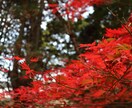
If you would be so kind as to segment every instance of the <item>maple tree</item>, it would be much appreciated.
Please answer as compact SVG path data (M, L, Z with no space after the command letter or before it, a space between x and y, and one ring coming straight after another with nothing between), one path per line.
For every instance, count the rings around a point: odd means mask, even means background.
M35 80L31 83L31 87L26 87L22 86L19 88L11 92L10 94L13 100L11 104L5 105L10 108L12 104L15 107L25 106L23 107L36 107L34 106L47 107L53 106L60 107L88 107L93 108L97 107L101 108L110 104L117 105L126 105L126 107L130 107L132 104L132 81L131 83L132 77L132 37L131 33L132 29L131 23L131 18L129 18L129 21L121 27L117 29L106 29L105 38L97 43L95 42L91 44L81 44L79 48L85 48L85 53L81 54L80 55L78 60L74 60L68 65L64 68L53 69L46 71L43 75L43 80ZM29 67L26 63L26 61L20 64L22 70L25 70L26 75L22 78L32 79L37 74L41 74L41 72L36 72ZM15 57L12 59L19 60L23 59L23 58ZM37 58L32 60L37 62ZM6 91L3 95L7 94Z
M37 71L41 71L49 69L51 67L59 67L63 65L62 62L67 58L69 62L72 59L76 59L78 54L82 52L82 50L79 50L79 43L90 43L97 39L101 39L104 33L105 27L110 27L115 28L119 26L120 24L109 12L106 8L107 6L114 11L115 14L118 14L118 17L122 20L122 16L124 16L124 19L127 19L130 13L131 5L131 0L124 1L122 0L63 0L32 0L34 1L28 0L0 0L0 24L1 22L0 29L0 42L1 40L0 49L0 53L2 58L0 64L1 67L5 66L6 60L4 60L3 56L6 57L18 56L26 59L28 65L33 69ZM3 75L0 80L3 80L3 76L7 80L1 81L2 85L7 86L7 88L19 88L22 84L23 86L28 85L27 80L23 83L18 79L26 72L19 70L20 67L15 60L11 62L7 62L8 68L9 73L2 73ZM37 64L29 62L32 57L32 60L38 61ZM93 9L93 13L89 11L89 9ZM38 57L38 60L33 59L34 57ZM86 15L84 19L82 18L84 14ZM45 23L48 25L44 28ZM91 13L90 15L88 17L88 13ZM54 9L56 11L53 13ZM52 21L47 21L49 19ZM1 71L6 71L5 69ZM79 8L76 7L79 6Z
M63 68L52 69L44 72L38 72L33 69L28 65L27 61L23 58L16 56L10 59L6 58L4 59L18 61L19 63L20 69L26 73L19 79L24 80L22 79L32 80L30 84L26 87L22 86L12 91L8 92L4 92L0 95L0 99L3 100L7 94L11 96L10 102L5 103L5 107L52 107L50 106L59 107L66 107L81 108L88 107L93 108L97 107L100 108L104 107L108 105L126 105L126 107L132 106L132 81L131 83L132 77L132 33L131 35L132 29L132 25L131 16L130 16L127 23L123 24L119 29L113 29L107 28L104 37L101 41L97 42L93 42L92 44L80 44L80 48L85 49L85 53L80 54L78 60L74 60L68 65ZM31 58L29 62L37 63L39 58ZM38 75L40 75L44 78L41 81L34 78ZM98 0L94 3L100 3L101 0ZM3 72L7 72L8 71L2 68ZM78 2L77 6L81 7L80 6ZM76 6L73 1L74 6ZM19 61L23 60L23 62ZM83 0L86 1L88 0Z

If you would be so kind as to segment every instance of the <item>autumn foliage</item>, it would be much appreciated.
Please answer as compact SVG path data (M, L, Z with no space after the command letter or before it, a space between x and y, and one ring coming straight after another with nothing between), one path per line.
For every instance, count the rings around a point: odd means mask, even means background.
M9 92L5 92L1 94L0 99L3 100L7 94L11 96L10 102L5 103L4 106L6 108L35 108L39 107L46 108L52 108L52 106L55 108L59 108L63 107L68 108L102 108L110 106L110 108L115 105L116 108L120 108L119 104L125 106L123 107L129 108L132 104L132 27L131 16L128 22L117 29L113 29L107 28L104 37L101 41L94 42L91 44L80 44L80 48L83 48L85 51L85 53L80 54L77 60L74 60L69 64L63 68L51 69L44 72L38 72L30 68L25 59L16 56L9 60L19 61L20 67L26 74L20 80L28 79L32 80L29 87L22 86L19 88ZM30 61L36 64L39 58L32 58ZM36 75L41 75L42 79L37 81ZM80 6L81 1L78 0L74 6L78 5ZM100 3L101 0L96 0L96 3ZM82 1L87 2L87 0ZM20 61L23 60L23 62Z
M12 103L6 105L6 107L19 107L23 106L28 107L35 107L39 106L44 107L49 107L53 106L59 107L82 108L86 107L95 108L97 107L100 108L104 107L108 105L127 105L128 108L132 103L132 64L132 34L131 36L132 26L129 24L132 22L128 22L128 23L117 29L106 29L106 33L101 41L90 44L81 44L80 47L85 49L85 53L79 55L78 60L74 60L68 65L64 68L52 69L47 71L42 74L31 69L25 61L20 63L21 69L25 71L25 76L22 78L30 79L34 79L35 75L40 74L43 76L42 80L33 80L30 87L25 87L23 86L15 90L10 92L11 98ZM14 57L13 59L18 61L24 59L19 57ZM36 60L31 58L31 62L33 61L37 62L37 57ZM4 93L3 96L4 99Z
M64 4L66 5L63 5L55 3L49 4L49 6L52 10L52 13L55 14L59 11L61 11L61 15L64 16L65 16L69 19L79 18L79 19L82 18L82 14L87 11L87 7L89 6L98 5L96 6L101 5L105 5L113 3L113 0L69 0Z

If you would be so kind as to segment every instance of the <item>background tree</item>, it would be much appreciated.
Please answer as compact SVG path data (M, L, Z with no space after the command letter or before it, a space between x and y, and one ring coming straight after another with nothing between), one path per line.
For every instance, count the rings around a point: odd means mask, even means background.
M89 43L95 41L97 39L101 39L104 33L105 33L105 29L108 28L117 28L121 26L121 21L120 23L119 18L122 22L122 23L126 22L127 19L130 14L132 7L132 1L130 0L125 1L123 0L114 0L112 4L108 4L97 6L95 4L94 9L94 13L90 15L87 19L84 20L89 23L88 24L85 28L82 29L84 30L81 30L80 37L81 43ZM114 15L109 11L111 10L115 15L116 13L116 16L112 16Z

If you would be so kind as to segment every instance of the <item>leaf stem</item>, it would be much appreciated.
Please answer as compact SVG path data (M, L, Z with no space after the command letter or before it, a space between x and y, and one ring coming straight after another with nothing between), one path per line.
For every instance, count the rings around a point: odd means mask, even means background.
M117 18L117 19L128 32L132 37L132 32L131 31L128 27L123 24L123 23L118 17L114 12L113 14L113 11L107 7L107 11L108 9L112 15Z

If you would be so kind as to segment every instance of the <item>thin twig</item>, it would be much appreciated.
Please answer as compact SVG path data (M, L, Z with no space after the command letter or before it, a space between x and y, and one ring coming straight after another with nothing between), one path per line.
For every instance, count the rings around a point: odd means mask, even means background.
M117 83L121 81L124 77L130 73L130 71L128 71L131 67L131 65L129 66L128 67L124 73L119 79L115 81L113 85L111 86L107 92L110 92L114 87L114 85L115 87Z
M56 81L57 84L65 87L70 89L79 90L77 88L73 88L67 85L64 85L59 82L57 82L55 78L49 73L49 76Z
M119 19L117 15L113 13L113 11L107 7L107 8L113 16L117 18L117 19L128 32L132 37L132 33L130 29L129 31L129 28L123 24L123 22Z

